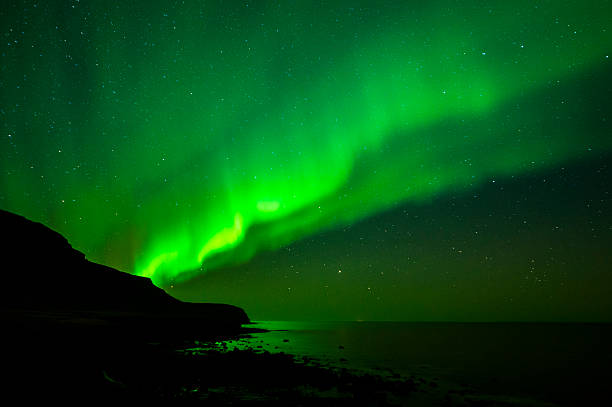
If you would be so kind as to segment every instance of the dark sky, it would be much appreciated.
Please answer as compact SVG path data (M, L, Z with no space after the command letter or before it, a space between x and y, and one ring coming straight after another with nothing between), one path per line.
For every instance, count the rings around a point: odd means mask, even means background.
M612 8L608 1L467 1L201 2L11 1L0 9L0 207L45 224L59 232L91 260L146 277L178 297L188 300L230 302L244 307L256 319L532 320L611 320L610 186L612 71Z

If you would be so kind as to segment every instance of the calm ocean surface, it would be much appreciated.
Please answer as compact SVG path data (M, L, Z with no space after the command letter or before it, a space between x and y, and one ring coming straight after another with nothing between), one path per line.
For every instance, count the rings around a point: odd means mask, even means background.
M254 334L249 337L229 343L230 348L252 347L273 352L282 352L314 358L333 366L384 372L389 369L401 375L434 378L440 382L465 387L477 392L522 397L565 405L579 405L590 400L600 399L612 387L612 324L502 323L415 323L393 322L325 322L259 321L253 327L267 329L271 332Z

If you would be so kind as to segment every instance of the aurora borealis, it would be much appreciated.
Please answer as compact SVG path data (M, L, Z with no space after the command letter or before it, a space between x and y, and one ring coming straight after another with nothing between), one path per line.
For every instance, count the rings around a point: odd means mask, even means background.
M240 298L234 278L261 259L304 241L407 208L417 211L440 206L447 197L472 195L493 185L515 184L568 167L581 168L590 162L600 166L612 152L610 118L612 31L612 7L608 1L439 1L422 2L378 1L343 2L203 2L9 1L0 12L2 27L0 86L0 207L41 222L61 233L91 260L151 278L162 287L181 286L183 297L200 298L186 289L199 279L225 279ZM609 217L602 218L598 243L605 248L609 242ZM501 220L500 231L489 239L503 241L517 232ZM317 270L306 271L317 281L325 280ZM249 276L249 289L260 291ZM413 227L425 230L427 226L419 221ZM308 263L317 268L317 254ZM600 183L589 192L598 196ZM399 222L411 233L411 223Z

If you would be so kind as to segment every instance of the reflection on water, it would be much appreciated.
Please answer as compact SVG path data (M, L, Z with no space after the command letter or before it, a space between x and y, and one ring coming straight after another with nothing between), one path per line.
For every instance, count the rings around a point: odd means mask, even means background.
M572 400L584 400L594 394L605 393L607 386L608 368L612 359L612 324L533 324L511 323L492 324L372 322L329 322L261 321L252 326L270 331L257 333L222 344L229 349L259 349L275 353L282 352L319 360L331 366L394 372L407 376L412 375L431 377L491 393L509 393L565 403Z

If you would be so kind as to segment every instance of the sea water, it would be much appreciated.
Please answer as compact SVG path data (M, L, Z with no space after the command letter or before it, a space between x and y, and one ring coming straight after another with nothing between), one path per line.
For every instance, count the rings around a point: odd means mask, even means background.
M606 398L612 385L610 381L612 365L612 324L517 323L438 323L257 321L252 327L265 329L269 332L251 334L229 344L230 348L250 348L275 353L282 352L317 360L331 367L352 369L400 375L404 377L421 377L460 387L483 394L504 395L517 400L533 400L536 406L543 402L564 405L578 405Z

